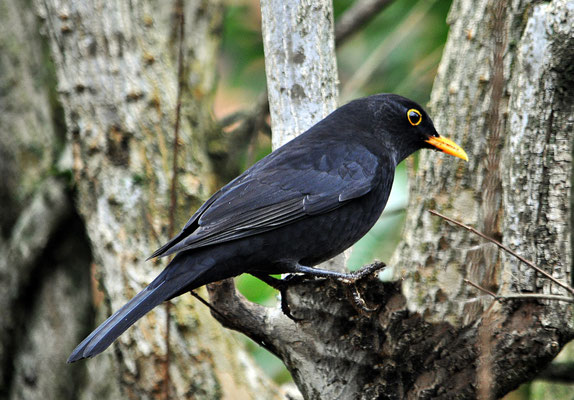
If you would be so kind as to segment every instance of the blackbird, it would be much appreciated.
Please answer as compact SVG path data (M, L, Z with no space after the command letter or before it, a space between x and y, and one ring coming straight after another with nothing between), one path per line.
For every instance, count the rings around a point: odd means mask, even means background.
M344 251L367 233L382 213L390 193L396 166L409 155L422 148L436 149L468 161L465 151L452 141L439 136L430 118L420 105L406 98L392 94L379 94L353 101L339 108L305 132L258 162L218 191L200 207L176 236L152 254L150 258L176 255L163 271L144 289L104 322L79 344L69 357L68 362L94 356L106 349L113 341L140 318L160 303L209 283L246 273L267 278L270 274L295 273L352 280L356 275L318 269L312 267Z

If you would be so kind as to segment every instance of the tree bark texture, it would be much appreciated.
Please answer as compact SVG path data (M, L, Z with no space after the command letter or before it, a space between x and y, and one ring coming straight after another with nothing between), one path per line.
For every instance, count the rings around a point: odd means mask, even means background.
M551 283L474 234L455 227L427 212L431 208L470 224L525 256L561 281L572 282L572 226L573 82L574 33L571 22L574 9L572 0L511 2L456 0L449 15L451 30L431 98L430 112L439 132L463 145L471 160L466 164L443 155L423 151L414 177L405 237L391 263L401 281L385 284L373 279L362 282L358 290L368 305L378 309L373 313L358 312L349 289L335 282L309 281L293 284L287 294L293 315L303 320L295 323L277 311L249 304L224 283L212 292L214 305L224 312L217 317L227 326L243 331L283 359L306 399L498 398L534 377L574 335L571 303L534 299L499 302L463 282L465 278L500 295L522 293L568 295L560 286Z
M276 148L289 141L322 119L336 108L338 97L338 85L334 35L333 8L330 1L324 0L311 2L302 0L293 1L271 0L261 0L262 30L264 45L266 73L273 133L273 147Z
M53 398L165 398L167 389L172 398L254 398L261 394L274 399L278 392L252 364L240 345L210 317L207 309L186 295L173 302L168 335L166 307L159 307L126 332L110 349L94 359L65 366L65 358L83 336L145 286L165 265L165 260L144 263L145 258L168 237L174 150L178 146L175 226L180 227L214 188L210 164L205 152L207 136L216 127L210 116L215 84L215 66L223 8L220 1L152 2L97 2L48 0L36 2L36 10L47 33L56 74L58 95L63 107L71 159L71 168L77 195L74 203L85 226L93 254L94 290L96 301L95 321L66 343L65 354L58 353L53 362L66 369L60 374L68 379L72 394L47 396ZM174 128L178 94L178 23L180 12L184 15L185 34L183 41L184 66L181 85L181 123L179 141L174 143ZM64 296L75 288L66 283L53 302L69 304L68 316L90 315L73 296ZM90 273L85 262L80 275L86 278ZM78 293L88 294L89 279ZM50 142L37 137L44 148L50 148ZM40 339L32 336L34 347L43 345ZM22 367L34 366L30 357ZM46 136L43 124L33 121Z
M439 132L454 139L474 154L468 164L450 162L445 158L438 160L435 154L423 153L413 190L405 240L396 255L397 273L406 278L405 293L412 309L463 325L472 324L492 302L491 298L480 295L481 301L467 301L476 298L476 289L463 284L464 277L492 290L517 291L563 294L563 289L537 277L535 273L474 235L450 227L428 213L427 209L435 209L471 225L506 244L560 279L569 282L572 262L571 239L571 166L573 139L570 130L572 126L572 87L569 73L574 33L570 25L564 22L572 11L573 1L563 1L541 4L518 2L511 4L483 1L479 7L476 3L454 2L450 15L451 30L431 98L431 114ZM549 306L564 309L560 304Z
M80 371L69 371L63 361L72 344L85 329L85 325L90 314L89 275L83 272L89 269L90 253L79 219L73 210L67 180L57 173L57 164L62 154L64 133L58 124L58 113L54 105L52 91L52 78L48 72L50 64L44 44L37 27L36 15L28 4L8 0L0 3L0 178L0 305L2 311L0 319L0 398L43 398L52 392L52 397L70 398L75 394L76 383L81 377Z

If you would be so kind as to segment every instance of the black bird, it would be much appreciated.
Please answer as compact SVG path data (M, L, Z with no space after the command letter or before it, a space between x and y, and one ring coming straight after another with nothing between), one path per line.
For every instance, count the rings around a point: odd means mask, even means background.
M396 166L409 155L422 148L437 149L468 161L465 151L449 140L439 136L430 118L420 105L401 96L390 94L379 94L353 101L341 107L298 137L268 155L214 194L190 219L179 234L152 254L151 258L178 253L154 281L110 317L77 346L68 359L72 362L99 354L130 326L160 303L209 283L247 273L261 277L282 273L298 273L348 279L353 275L312 268L345 250L366 234L382 213L390 193Z

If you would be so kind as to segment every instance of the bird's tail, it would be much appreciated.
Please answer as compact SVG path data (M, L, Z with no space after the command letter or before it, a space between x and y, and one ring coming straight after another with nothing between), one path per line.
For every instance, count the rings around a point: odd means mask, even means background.
M128 328L152 309L163 302L179 294L197 287L193 282L207 269L184 265L189 257L176 257L164 271L147 287L139 293L98 327L76 347L69 357L68 363L74 362L81 359L95 356L103 351Z

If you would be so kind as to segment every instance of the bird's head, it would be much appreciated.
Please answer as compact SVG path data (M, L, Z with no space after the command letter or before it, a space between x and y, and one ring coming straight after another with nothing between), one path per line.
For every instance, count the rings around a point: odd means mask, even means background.
M417 103L399 95L389 94L379 94L358 100L374 121L375 131L377 138L388 150L393 152L398 163L419 149L426 148L437 150L468 161L468 157L465 151L452 141L439 135L436 130L431 119L422 107Z

